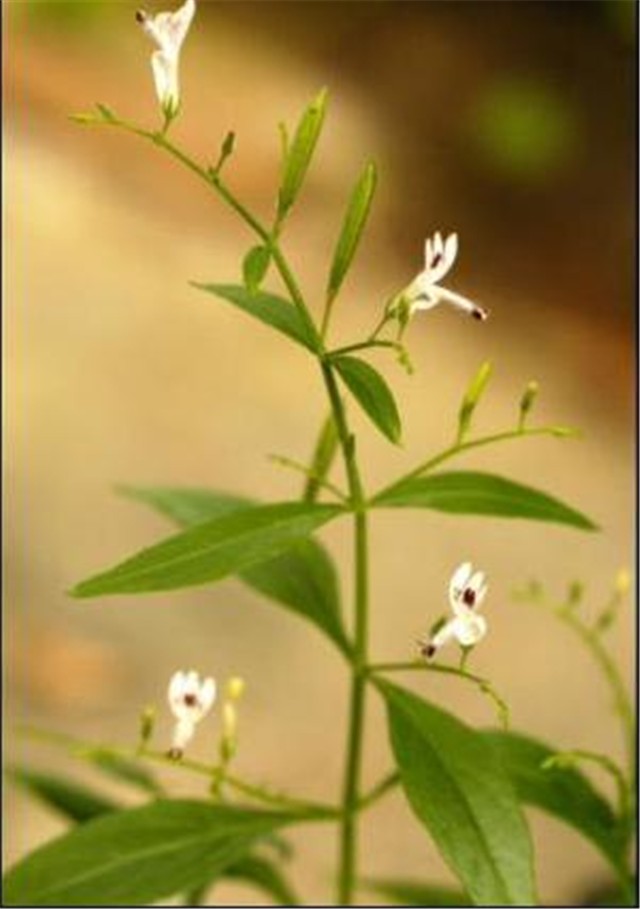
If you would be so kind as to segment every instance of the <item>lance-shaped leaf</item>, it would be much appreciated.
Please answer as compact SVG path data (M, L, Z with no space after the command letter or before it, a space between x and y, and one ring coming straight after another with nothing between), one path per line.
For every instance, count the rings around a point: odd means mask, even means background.
M339 238L335 249L327 287L327 299L329 303L334 299L338 292L350 267L365 227L374 195L377 181L377 171L374 163L369 161L357 182L349 201Z
M399 443L401 435L401 423L397 407L391 391L382 376L366 362L352 356L343 356L332 359L333 364L344 382L363 409L382 433L393 443Z
M592 842L617 870L625 867L625 834L607 801L598 793L584 774L572 767L552 767L543 770L542 764L556 752L546 744L518 733L492 730L484 733L485 739L496 749L505 770L512 780L519 799L525 803L539 808L571 826Z
M243 277L246 288L253 294L258 289L264 278L269 266L271 254L269 248L259 245L251 248L243 260Z
M286 142L286 156L284 161L281 185L279 193L278 206L278 215L281 219L292 206L301 188L319 138L326 110L327 94L324 88L306 109L291 140Z
M416 880L394 879L372 879L365 882L367 889L398 905L405 906L436 907L461 907L473 905L469 898L463 891Z
M118 806L113 801L83 785L56 775L22 768L9 768L6 772L9 779L25 789L57 812L72 821L83 823L103 814L116 810Z
M205 584L242 571L277 556L344 510L337 506L293 502L253 507L230 513L190 528L138 553L112 568L78 584L71 592L76 597L88 597L124 593L137 593L178 589Z
M126 783L151 795L160 795L163 791L161 786L150 771L139 762L124 757L111 751L107 748L99 747L90 747L82 751L82 757L93 764L106 775L121 782Z
M400 773L401 783L415 814L431 835L443 856L475 903L479 905L533 905L535 901L530 837L513 788L494 749L476 732L451 715L404 689L385 683L379 683L387 705L391 742Z
M484 515L507 518L520 518L565 524L584 530L594 530L598 528L586 516L555 498L538 490L492 474L461 471L435 474L403 480L379 494L374 500L375 505L387 507L409 507L426 508L448 513L459 514Z
M27 906L73 906L92 905L119 906L146 905L198 886L240 859L251 847L256 839L290 820L287 816L186 800L165 800L138 808L115 812L92 820L36 850L8 871L4 881L4 905Z
M223 874L223 878L236 880L250 884L270 897L276 906L300 906L300 899L285 878L280 869L274 862L257 855L247 855L234 864L228 867Z
M322 630L344 651L348 647L346 635L342 624L337 576L332 561L324 548L316 541L308 539L300 542L279 556L240 572L239 577L252 588L280 603L300 616L313 622ZM123 487L122 491L131 498L149 505L182 526L189 527L229 514L254 507L254 503L246 499L206 489L195 488L145 487Z
M252 292L245 287L237 285L210 284L195 282L190 282L192 286L221 298L292 339L312 352L317 351L317 341L312 332L293 304L282 298L270 293L256 291Z

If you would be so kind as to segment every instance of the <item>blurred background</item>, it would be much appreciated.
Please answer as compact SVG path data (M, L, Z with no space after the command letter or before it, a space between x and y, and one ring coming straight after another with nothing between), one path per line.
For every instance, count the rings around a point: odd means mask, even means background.
M552 492L595 518L603 532L589 535L558 527L406 511L380 514L373 526L373 651L378 660L411 659L415 640L446 607L446 585L453 567L466 558L487 570L491 588L486 610L492 632L472 658L473 669L491 678L510 705L514 725L562 748L588 748L623 756L607 690L571 634L533 606L513 601L512 590L535 576L559 599L576 577L588 587L584 610L594 615L608 598L617 569L631 564L634 484L633 414L634 184L634 3L623 0L552 2L201 2L182 59L183 110L172 137L205 161L214 161L226 131L237 132L237 151L226 172L238 194L267 219L273 208L279 162L278 120L291 122L322 85L330 90L330 108L319 150L283 242L317 311L346 198L366 156L375 156L381 175L370 227L335 311L334 339L346 343L372 327L386 298L421 269L424 237L436 229L460 231L461 253L449 285L491 309L491 320L481 325L442 308L414 320L408 338L417 373L409 378L389 358L373 359L393 384L404 415L405 446L395 450L354 412L369 489L388 481L449 442L463 389L484 359L493 360L496 372L475 421L482 432L510 427L525 383L535 377L542 387L534 421L578 426L583 440L533 439L479 452L456 463L500 473ZM297 793L332 800L340 786L347 691L341 660L311 628L234 582L178 594L74 602L64 593L72 584L169 532L163 520L113 493L115 483L202 485L277 501L298 495L301 480L266 459L270 452L306 459L325 408L314 365L278 335L188 286L188 279L237 282L242 258L254 239L193 177L152 147L116 131L81 129L66 117L99 101L147 127L159 123L149 66L150 46L134 23L135 2L17 0L4 4L5 255L7 402L6 594L7 748L11 758L96 779L54 749L14 737L13 723L27 722L100 741L134 742L140 707L154 701L160 708L159 742L170 734L164 707L166 682L174 669L194 667L221 679L238 673L247 679L237 771ZM451 882L451 876L397 794L368 815L362 841L363 873ZM589 845L561 825L531 811L542 898L553 905L577 903L608 877L604 862ZM18 791L7 789L5 861L11 862L65 828L62 821ZM307 901L326 901L337 844L324 828L300 832L292 877ZM457 680L429 676L402 680L478 726L495 723L489 704ZM365 778L373 783L388 768L389 754L380 706L371 697ZM611 648L632 686L634 621L630 606L610 633ZM332 525L321 533L345 573L343 596L349 611L349 529ZM224 883L214 898L232 904L259 900L254 891ZM216 718L203 729L193 751L205 758L216 746ZM166 776L181 794L199 790L177 769Z

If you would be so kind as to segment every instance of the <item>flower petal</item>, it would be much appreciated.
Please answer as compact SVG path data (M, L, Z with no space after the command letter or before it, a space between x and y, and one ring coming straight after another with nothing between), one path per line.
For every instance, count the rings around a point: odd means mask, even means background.
M447 272L453 265L458 253L458 235L454 232L448 236L444 244L444 251L443 256Z
M452 619L445 623L435 634L431 639L430 643L434 648L438 649L450 640L456 633L456 623L457 619Z
M452 609L456 612L456 607L461 599L462 594L472 574L472 564L469 562L464 562L458 566L451 577L449 585L449 598Z
M479 306L471 300L439 285L433 287L433 291L439 295L439 302L445 302L452 306L481 321L488 319L488 311Z
M179 105L178 56L169 55L164 51L159 50L152 54L151 61L156 93L160 104L163 109L175 112Z
M216 697L216 685L215 681L212 677L208 677L202 684L200 690L200 703L203 715L211 709Z
M195 723L187 718L180 718L174 727L172 738L172 748L180 752L182 751L193 737L195 730Z
M453 633L460 644L466 647L475 645L485 636L488 627L485 619L483 616L467 611L467 614L458 616L452 621L453 627Z

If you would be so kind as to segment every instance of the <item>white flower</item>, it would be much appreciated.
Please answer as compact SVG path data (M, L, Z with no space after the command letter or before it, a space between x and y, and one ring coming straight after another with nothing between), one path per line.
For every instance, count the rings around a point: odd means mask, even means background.
M170 708L176 719L170 753L172 757L179 758L194 734L197 725L212 707L216 696L216 685L214 679L209 677L201 681L197 672L193 671L186 672L178 671L172 676L168 688L168 700Z
M413 281L405 292L409 302L409 316L420 310L428 310L442 303L446 303L480 320L485 320L488 316L488 312L470 300L440 285L441 279L445 277L452 267L458 254L458 237L456 233L450 233L444 241L440 232L436 232L432 238L427 238L425 244L425 268Z
M174 117L178 110L180 101L179 82L179 58L181 48L196 11L196 0L185 0L184 4L173 13L165 12L151 16L141 9L136 14L136 19L158 48L152 55L151 60L156 92L166 117Z
M487 587L484 574L478 571L474 573L471 563L465 561L454 572L449 583L449 601L454 617L440 626L432 635L428 641L421 645L422 654L430 659L446 643L453 638L463 647L475 646L485 635L488 627L485 618L477 613L486 595Z
M474 573L471 563L465 562L458 566L451 577L449 585L449 599L452 610L456 616L464 615L468 613L470 609L478 608L484 599L488 588L485 579L484 573L478 571Z

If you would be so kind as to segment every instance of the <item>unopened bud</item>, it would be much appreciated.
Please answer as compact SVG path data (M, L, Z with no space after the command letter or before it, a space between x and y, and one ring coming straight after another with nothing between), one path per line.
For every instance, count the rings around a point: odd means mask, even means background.
M459 411L458 422L458 433L457 440L458 444L462 442L469 428L473 414L480 399L485 390L492 373L492 365L489 361L485 361L481 366L470 384L464 397Z
M535 381L530 381L526 387L520 402L519 413L519 418L518 429L523 430L525 425L526 419L529 413L532 409L539 391L539 384Z
M237 718L237 712L234 704L230 702L226 702L223 706L222 713L223 738L228 739L235 739L237 732L237 727L238 723Z
M608 604L596 619L594 626L595 630L599 632L603 632L613 625L623 601L629 591L631 584L631 578L629 572L625 569L621 569L616 576L613 592Z
M235 143L235 134L232 130L226 135L221 147L221 153L224 158L228 157L233 151Z
M629 571L626 569L620 569L616 577L615 584L615 592L621 597L626 596L630 590L631 584L631 577Z
M226 695L229 700L234 701L240 700L244 693L246 685L244 680L240 677L231 677L226 684Z
M148 744L152 737L155 728L156 714L156 709L152 706L147 706L141 713L139 721L139 741L141 746Z
M584 591L584 585L579 581L573 581L569 586L567 595L566 608L569 609L575 609L580 603L583 597Z

